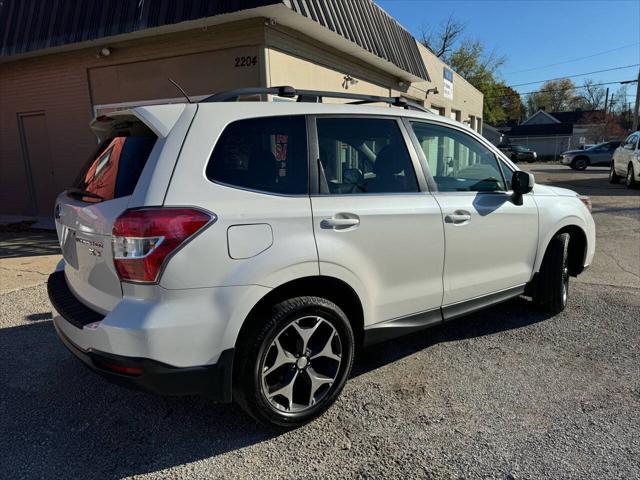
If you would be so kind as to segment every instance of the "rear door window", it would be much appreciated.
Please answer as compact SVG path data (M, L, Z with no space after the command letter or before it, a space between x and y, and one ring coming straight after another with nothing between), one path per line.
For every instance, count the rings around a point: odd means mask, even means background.
M333 194L386 194L419 192L419 187L415 171L401 131L396 120L371 118L326 118L318 117L317 122L320 167L322 174L322 193Z
M72 192L76 192L84 201L104 201L127 196L132 194L157 139L152 133L147 136L118 136L104 140L95 152L86 163L73 185Z
M206 169L206 175L212 181L242 188L277 194L293 195L306 194L308 190L308 167L306 121L305 116L279 116L243 120L232 123L224 130L213 151Z

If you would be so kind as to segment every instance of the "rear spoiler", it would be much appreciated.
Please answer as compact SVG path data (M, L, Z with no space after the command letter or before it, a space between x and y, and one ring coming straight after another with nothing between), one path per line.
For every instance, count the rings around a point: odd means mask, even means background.
M187 104L166 104L164 105L157 105L137 107L131 109L112 112L106 115L101 115L95 118L90 122L90 126L100 141L117 136L130 136L145 135L150 129L158 138L167 136L187 107Z

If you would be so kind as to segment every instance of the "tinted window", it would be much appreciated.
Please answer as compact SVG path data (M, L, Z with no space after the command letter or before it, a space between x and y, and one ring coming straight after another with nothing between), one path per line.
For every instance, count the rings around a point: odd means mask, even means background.
M317 124L320 164L322 172L321 181L325 183L320 190L326 193L341 194L419 192L418 183L406 145L396 120L361 118L318 118Z
M82 197L87 201L93 201L108 200L125 196L132 194L156 140L156 136L119 136L104 141L90 158L81 171L73 186L75 188L86 191L102 198Z
M412 126L427 160L429 168L440 191L502 191L506 189L499 164L495 155L487 148L469 135L454 129L421 122L411 122Z
M243 120L232 123L223 132L215 147L206 170L206 175L210 180L238 187L280 194L303 194L307 192L307 147L305 116L292 116L290 117L269 117Z

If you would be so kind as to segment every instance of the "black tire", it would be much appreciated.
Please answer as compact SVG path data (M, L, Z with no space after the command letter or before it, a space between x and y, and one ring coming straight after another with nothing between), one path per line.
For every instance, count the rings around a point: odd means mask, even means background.
M625 179L625 183L626 187L632 189L636 187L635 173L634 170L633 164L630 163L627 170L627 174Z
M575 159L574 159L572 163L573 168L576 170L584 170L588 167L590 163L589 160L585 157L579 157Z
M618 184L620 179L620 178L615 171L614 164L613 160L611 163L609 175L609 183L614 184Z
M535 283L533 290L533 302L537 307L546 312L554 315L561 312L565 309L567 302L569 290L568 249L570 237L568 233L563 233L554 237L550 242L545 253L540 270L536 276Z
M294 428L304 425L324 413L336 400L350 374L353 364L355 345L353 330L344 312L335 304L323 298L304 296L289 299L273 306L270 317L261 322L259 318L249 319L251 323L239 339L234 368L234 399L247 413L260 422L268 426L280 428ZM297 329L305 324L297 322L313 322L316 317L323 322L313 330L306 342ZM316 391L323 395L315 397L312 379L314 375L316 379L333 378L332 382L321 386ZM288 361L266 375L263 385L263 372L273 369L281 352L285 352ZM268 398L268 394L288 385L292 386L288 397L278 395ZM318 351L321 345L329 346L330 354L341 359L332 359ZM298 355L290 350L300 349L304 343L309 348ZM294 411L303 404L293 400L308 402L302 411ZM325 338L316 338L321 332L328 332ZM272 390L268 384L272 379L276 386ZM332 369L331 373L327 373L327 368Z

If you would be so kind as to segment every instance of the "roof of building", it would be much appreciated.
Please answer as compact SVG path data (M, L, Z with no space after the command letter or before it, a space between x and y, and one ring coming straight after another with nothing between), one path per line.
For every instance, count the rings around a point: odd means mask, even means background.
M582 123L592 123L593 121L602 120L604 117L604 112L600 110L574 110L576 111L562 112L552 112L551 115L559 121L563 123L569 123L573 124Z
M600 121L604 118L604 112L601 110L583 110L577 109L573 111L553 112L547 112L544 110L540 109L521 123L521 125L533 125L533 120L541 120L543 121L534 124L555 124L564 123L568 124L589 123Z
M542 119L542 123L549 124L560 123L560 121L549 113L544 110L540 109L523 121L521 125L526 125L530 124L534 120L540 118Z
M431 80L417 46L416 39L393 18L371 0L364 0L356 2L329 0L187 0L183 1L167 0L104 0L100 1L80 0L3 0L0 4L0 58L146 30L255 9L257 17L266 15L262 7L270 7L269 13L293 13L310 20L356 45L362 49L394 65L417 79Z

